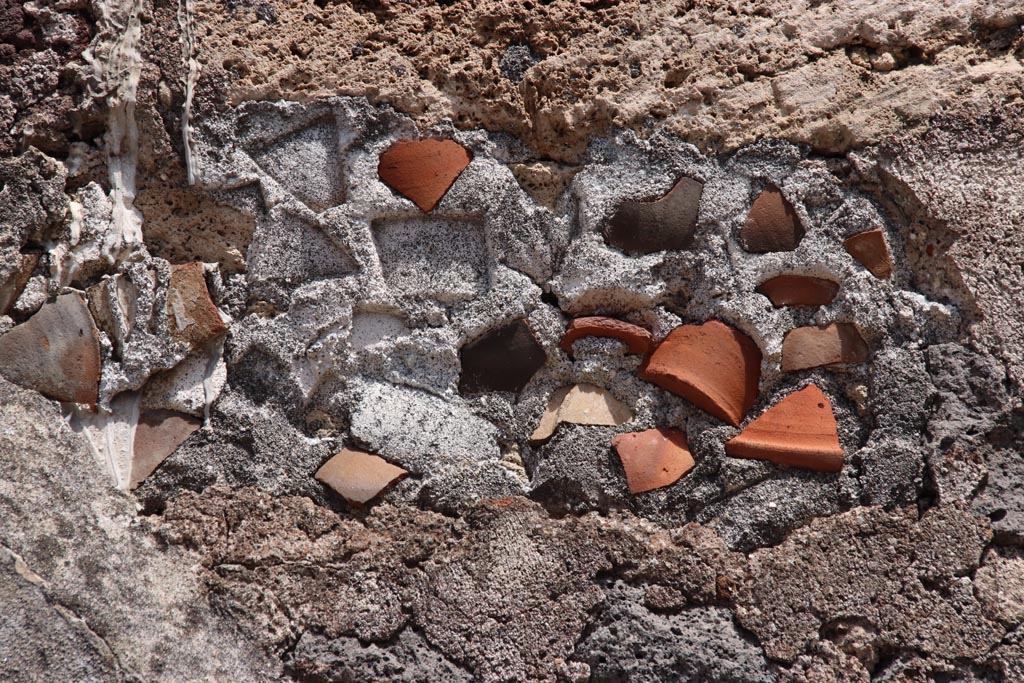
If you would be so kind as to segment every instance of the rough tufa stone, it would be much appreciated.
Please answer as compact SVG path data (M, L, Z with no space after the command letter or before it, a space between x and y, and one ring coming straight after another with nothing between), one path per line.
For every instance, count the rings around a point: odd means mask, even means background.
M462 394L472 394L493 391L507 391L517 393L523 389L532 377L545 363L546 355L526 321L520 319L487 333L482 337L463 346L459 353L462 371L460 376L459 389Z
M744 247L748 252L759 253L790 251L795 250L804 235L804 231L792 206L777 187L769 185L756 198L740 233L740 238Z
M633 354L646 355L654 344L653 335L647 330L639 326L612 318L601 316L580 317L571 321L560 343L561 348L571 355L573 343L578 339L587 336L608 337L617 339L626 344L629 353Z
M891 258L884 234L881 229L874 229L854 235L844 241L844 246L848 253L872 273L876 278L885 279L891 276L893 269Z
M755 290L769 299L775 308L787 306L820 306L830 304L834 299L840 288L839 284L827 279L808 276L787 274L774 277L762 283Z
M37 391L47 397L61 401L92 405L98 400L98 387L101 370L101 360L98 333L83 296L76 292L59 296L54 302L45 304L27 321L15 327L0 337L0 373L12 382Z
M15 303L23 291L39 261L41 255L37 253L26 253L20 255L20 265L8 278L6 282L0 284L0 315L5 314L10 307Z
M630 493L636 494L671 485L695 467L695 463L688 446L685 432L673 429L657 428L644 431L621 434L612 438L612 445L618 454L624 468Z
M702 325L684 325L676 328L661 342L641 369L639 377L685 398L704 411L737 427L756 399L759 381L762 353L753 340L738 330L718 321L710 321Z
M425 213L431 212L472 159L469 152L453 140L430 138L416 141L397 141L379 157L378 177L393 189L412 201Z
M354 449L344 448L318 469L314 476L319 481L327 485L351 503L362 505L379 495L382 491L408 474L406 470L391 464L378 456Z
M833 323L823 327L802 327L796 328L787 333L783 341L782 350L782 371L787 372L828 365L846 363L862 363L868 360L868 347L855 325L848 323Z
M838 439L837 426L829 400L816 385L810 384L805 388L790 394L753 421L738 435L725 443L726 453L732 457L767 460L780 464L827 472L839 472L843 466L844 454Z
M162 410L142 411L135 431L129 488L134 489L140 484L193 433L201 427L202 422L195 417L174 411Z
M170 329L172 336L181 341L187 342L195 349L228 330L218 310L210 298L204 275L204 267L202 263L196 262L172 266L170 281L167 294L167 309Z
M553 435L558 425L563 422L588 425L618 426L631 420L633 416L629 408L617 400L607 390L588 384L579 384L557 390L552 395L538 426L529 439L534 443L543 443Z
M648 254L664 250L679 250L689 247L696 229L699 207L704 183L684 176L661 199L651 202L625 201L619 206L605 230L605 239L608 244L630 255Z

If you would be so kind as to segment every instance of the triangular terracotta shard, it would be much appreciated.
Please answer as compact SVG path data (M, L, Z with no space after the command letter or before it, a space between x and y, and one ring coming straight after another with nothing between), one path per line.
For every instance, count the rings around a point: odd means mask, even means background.
M201 420L186 414L165 410L148 410L141 414L135 431L130 479L130 488L134 489L143 481L193 433L202 426Z
M844 454L838 439L837 425L828 399L817 386L812 384L789 395L752 422L737 436L725 443L726 454L733 457L766 460L779 464L826 472L839 472L843 466Z
M873 274L876 278L883 279L890 277L893 271L891 258L884 234L881 229L874 229L852 236L844 241L844 247L852 256Z
M210 298L204 275L203 263L196 262L172 266L170 281L167 294L167 309L171 335L181 341L187 342L194 348L198 348L211 339L225 332L227 328L220 316L219 311Z
M362 505L373 499L388 487L406 476L408 471L391 464L379 456L354 449L345 448L325 463L314 475L317 480L327 485L351 503Z
M77 292L59 296L54 302L45 304L28 320L0 336L0 374L12 382L37 391L47 397L61 401L93 405L98 399L98 387L101 371L101 360L98 333L83 296Z
M768 297L774 307L793 306L820 306L829 304L833 301L839 290L839 284L830 280L802 275L781 275L763 282L757 287L756 291Z
M654 342L653 336L648 330L636 325L612 318L600 316L580 317L571 321L560 343L561 348L571 355L573 342L583 337L591 336L615 338L626 344L629 353L643 355L648 353Z
M397 141L379 157L378 174L381 180L398 192L412 201L425 213L431 212L471 161L469 152L453 140L429 138L416 141Z
M867 345L855 325L848 323L835 323L822 327L802 327L796 328L787 333L783 341L782 350L782 371L787 372L828 365L846 363L862 363L868 361L869 353Z
M532 377L546 363L546 355L526 321L520 319L487 333L482 337L467 344L460 349L461 370L459 388L461 394L473 394L491 391L507 391L517 393L523 389Z
M618 454L624 468L630 493L637 494L671 485L694 468L695 463L687 443L686 434L680 430L657 428L640 432L626 433L615 436L612 440L612 445Z
M743 333L719 321L710 321L702 325L685 325L676 328L659 344L639 372L639 377L685 398L704 411L737 427L756 399L760 375L762 354L755 342Z
M741 241L745 250L754 253L763 253L795 250L804 234L804 230L792 205L782 194L777 187L768 185L755 200L740 233Z
M605 240L609 246L615 247L630 255L648 254L664 250L680 250L690 247L696 229L703 183L688 177L682 177L662 199L651 202L624 201L617 209L604 232Z

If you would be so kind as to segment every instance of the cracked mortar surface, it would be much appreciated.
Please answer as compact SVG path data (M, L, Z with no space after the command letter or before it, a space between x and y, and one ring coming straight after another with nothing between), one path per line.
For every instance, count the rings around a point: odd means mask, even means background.
M59 405L0 379L0 680L587 681L1024 681L1024 450L1024 307L1022 9L1017 1L959 3L597 2L97 3L11 4L0 27L0 290L21 265L21 253L42 254L26 288L0 322L0 334L67 290L132 292L134 304L103 326L101 398L114 412ZM847 462L839 474L819 474L726 457L722 444L738 432L635 376L640 361L614 339L579 339L570 358L558 346L569 317L598 313L618 316L665 336L675 325L721 319L750 335L764 354L759 394L748 420L813 380L832 401ZM604 244L600 231L622 201L658 199L683 175L705 183L692 247L630 258ZM377 180L377 156L394 141L429 134L457 139L474 159L429 216ZM548 359L520 393L459 394L459 348L518 317L526 319ZM685 428L697 467L671 487L631 497L610 438L656 426ZM141 394L142 407L183 410L206 421L133 493L112 489L109 478L128 457ZM197 350L168 338L168 265L204 260L206 282L229 332ZM370 508L352 508L311 476L341 446L368 448L411 472ZM780 373L781 338L793 326L854 322L872 350L869 364ZM552 391L575 382L597 385L631 408L633 420L614 428L563 424L546 445L528 440ZM739 247L738 233L755 196L769 182L781 188L807 232L796 251L752 256ZM766 279L791 270L840 282L837 300L819 309L775 309L753 289ZM876 280L842 249L843 238L882 227L897 266L891 280ZM127 96L134 50L139 58L134 118L120 119L107 93ZM171 407L153 396L173 367L186 379ZM135 207L143 242L129 230Z

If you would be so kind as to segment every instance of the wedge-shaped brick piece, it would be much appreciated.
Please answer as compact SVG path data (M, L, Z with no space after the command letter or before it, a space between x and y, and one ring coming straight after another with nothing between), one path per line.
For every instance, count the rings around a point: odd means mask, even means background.
M741 242L747 251L755 253L790 251L795 250L803 236L804 231L792 206L777 187L768 185L755 200L740 233Z
M796 328L787 333L783 341L782 350L782 371L787 372L828 365L850 363L862 363L868 360L868 347L855 325L848 323L834 323L823 327L802 327Z
M651 202L625 201L619 206L605 230L605 240L609 245L620 249L630 255L648 254L664 250L680 250L690 246L696 229L700 201L704 183L683 176L662 199Z
M101 360L98 333L83 296L77 293L60 295L54 302L45 304L28 320L0 336L0 373L10 381L60 401L93 404L97 401L101 366Z
M535 431L529 439L534 443L546 442L554 433L558 425L563 422L587 425L618 426L631 420L633 416L629 408L617 400L607 390L588 384L582 384L560 389L554 392L549 400L548 405Z
M615 436L611 444L618 454L624 468L630 493L636 494L671 485L677 481L694 467L695 463L687 444L686 434L680 430L657 428L640 432L626 433Z
M362 505L376 497L388 487L406 476L407 471L388 462L379 456L353 449L345 448L325 463L314 475L317 480L327 485L351 503Z
M453 140L430 138L416 141L397 141L379 157L378 174L381 180L398 192L415 203L423 212L428 213L433 210L471 160L469 152Z
M135 488L141 483L194 432L200 428L202 424L200 420L192 416L168 410L151 410L141 412L135 432L132 453L131 470L129 488Z
M852 256L873 274L876 278L883 279L890 277L893 271L891 257L882 229L874 229L852 236L844 241L844 247Z
M459 386L461 394L472 394L491 391L508 391L517 393L523 389L532 377L545 363L546 355L526 321L521 319L491 331L462 347L460 354L461 372Z
M588 336L608 337L617 339L626 344L629 353L644 355L648 353L654 342L653 336L648 330L636 325L612 318L599 316L577 318L571 321L560 343L561 348L572 355L572 344L578 339Z
M789 395L752 422L737 436L725 443L726 454L733 457L766 460L779 464L826 472L839 472L843 467L844 455L838 439L837 427L830 402L817 386L812 384Z
M170 282L167 294L167 307L170 330L173 337L189 343L195 349L228 330L210 297L205 281L203 264L197 262L172 266Z
M710 321L702 325L685 325L676 328L660 343L640 371L639 377L685 398L701 409L722 420L737 426L756 399L760 375L761 353L754 341L741 332L719 321Z
M774 307L793 306L820 306L829 304L833 301L840 288L838 283L826 279L800 275L781 275L763 282L757 287L756 291L768 297Z

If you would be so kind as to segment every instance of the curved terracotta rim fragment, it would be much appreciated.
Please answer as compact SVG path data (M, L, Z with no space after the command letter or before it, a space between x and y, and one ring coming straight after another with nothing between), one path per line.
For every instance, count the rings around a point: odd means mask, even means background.
M760 376L762 355L756 343L750 337L730 326L715 320L699 325L684 325L676 328L661 342L640 369L639 377L685 398L704 411L737 427L756 399Z
M784 274L769 279L761 283L755 291L767 297L776 308L787 306L820 306L832 303L839 291L840 285L832 280L816 277L792 274Z
M470 152L453 140L437 138L427 138L419 140L406 140L396 141L379 157L378 175L381 180L397 192L414 202L425 213L432 211L471 161Z
M739 435L725 443L726 453L731 457L766 460L779 464L826 472L839 472L844 464L844 454L838 439L837 425L829 400L816 385L810 384L805 388L790 394L753 421Z
M627 322L604 316L589 316L574 319L570 323L560 343L561 348L571 356L573 352L572 346L575 341L586 336L593 336L617 339L625 343L630 354L646 355L650 350L654 342L653 335L647 330L642 327Z

